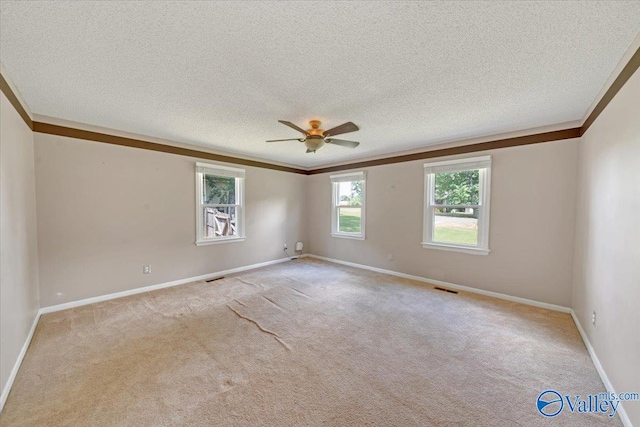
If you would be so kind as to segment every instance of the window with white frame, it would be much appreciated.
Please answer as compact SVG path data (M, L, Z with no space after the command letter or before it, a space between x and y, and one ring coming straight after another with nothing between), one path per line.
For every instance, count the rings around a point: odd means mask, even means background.
M491 156L452 160L425 164L425 186L423 240L422 244L424 248L451 250L485 255L489 253L488 239L489 231Z
M330 176L332 188L332 223L331 234L336 237L342 237L360 239L365 239L365 207L366 181L364 172L357 172Z
M201 245L244 240L244 191L245 171L242 169L197 162L196 167L196 219L197 235L196 245Z

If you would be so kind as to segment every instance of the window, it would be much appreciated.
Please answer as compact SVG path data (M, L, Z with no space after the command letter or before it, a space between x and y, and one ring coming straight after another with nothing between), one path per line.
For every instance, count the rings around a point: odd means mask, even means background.
M366 181L364 172L353 173L330 176L332 188L332 229L331 234L336 237L342 237L360 239L365 239L365 193Z
M198 246L217 243L244 240L244 189L245 171L240 169L197 162L196 167L196 216L197 238L196 242Z
M423 248L450 250L486 255L490 252L488 247L491 156L430 163L425 164L425 196L423 238Z

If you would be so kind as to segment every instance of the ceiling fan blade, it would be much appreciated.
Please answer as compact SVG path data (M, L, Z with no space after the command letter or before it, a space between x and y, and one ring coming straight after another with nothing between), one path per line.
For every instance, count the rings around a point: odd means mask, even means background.
M347 122L341 125L325 131L323 135L326 137L331 136L335 136L341 134L353 132L359 130L358 126L351 122Z
M278 120L281 123L304 134L308 136L309 134L307 131L288 121Z
M358 142L345 140L337 139L326 139L325 142L329 144L339 145L342 146L352 148L356 148L360 143Z
M304 139L297 138L293 138L291 139L284 139L268 140L265 142L273 142L290 141L297 141L302 142L303 140Z

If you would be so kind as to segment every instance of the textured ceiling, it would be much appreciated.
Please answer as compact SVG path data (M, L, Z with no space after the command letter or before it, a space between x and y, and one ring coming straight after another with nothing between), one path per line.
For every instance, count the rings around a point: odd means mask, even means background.
M240 3L151 2L1 2L0 59L33 113L223 150L306 167L415 148L452 140L500 133L582 119L585 112L640 29L640 2L335 2L262 2ZM276 122L281 118L303 126L310 118L322 119L324 129L352 120L362 130L342 137L362 142L355 150L330 145L315 154L305 154L303 145L296 142L265 144L264 139L298 137L296 132Z

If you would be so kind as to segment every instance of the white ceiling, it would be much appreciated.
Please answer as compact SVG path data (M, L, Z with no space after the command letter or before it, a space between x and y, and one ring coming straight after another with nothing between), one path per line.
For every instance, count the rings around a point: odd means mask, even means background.
M410 149L455 140L580 120L640 29L640 2L338 2L243 2L239 3L151 2L0 2L0 60L33 113L307 167ZM276 122L280 118L303 126L310 118L322 119L324 129L352 120L362 130L341 137L362 142L355 150L330 145L315 154L305 154L303 145L296 142L265 144L264 139L298 137L296 132Z

